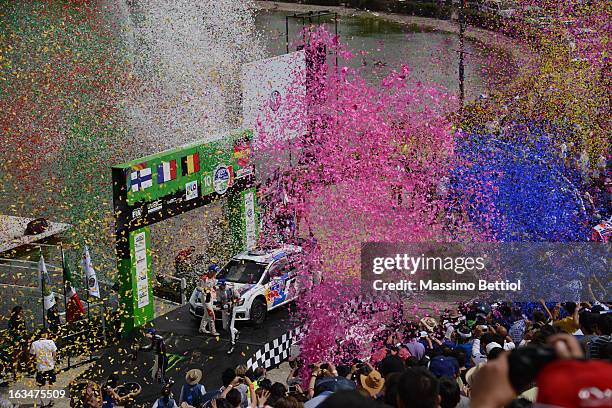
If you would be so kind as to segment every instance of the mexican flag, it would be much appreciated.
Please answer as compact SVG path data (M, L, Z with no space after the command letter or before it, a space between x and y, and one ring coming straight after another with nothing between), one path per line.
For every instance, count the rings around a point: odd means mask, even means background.
M65 258L63 261L63 275L65 286L66 299L67 297L66 306L66 318L68 322L72 322L78 320L85 314L85 310L81 301L76 291L72 285L73 280L72 275L67 262Z
M53 306L55 305L55 295L51 287L51 283L43 256L41 254L39 262L39 280L42 286L43 300L44 307L45 311L49 310Z

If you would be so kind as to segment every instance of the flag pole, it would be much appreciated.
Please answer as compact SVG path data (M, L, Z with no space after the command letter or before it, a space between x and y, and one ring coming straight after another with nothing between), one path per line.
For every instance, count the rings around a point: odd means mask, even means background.
M64 252L62 243L60 242L59 246L60 246L61 257L62 263L62 273L63 285L64 291L63 289L64 297L64 309L66 320L66 322L68 322L67 305L67 283L65 277L66 279L65 260L65 254Z
M90 308L90 295L88 282L87 275L87 270L88 266L86 263L85 251L83 254L83 258L82 269L84 273L85 288L87 299L87 325L91 327ZM90 351L90 360L93 360L91 349L91 347L88 347Z
M41 282L42 307L42 311L43 329L46 329L45 302L44 300L45 296L44 294L45 290L45 278L43 275L43 271L41 270L41 266L40 261L44 262L44 260L42 252L42 247L39 246L40 255L39 266L39 275Z
M64 308L66 323L68 323L67 297L67 289L65 261L65 255L61 241L59 244L61 254L62 268L63 291L64 295ZM72 368L71 367L71 357L69 352L68 355L68 369Z

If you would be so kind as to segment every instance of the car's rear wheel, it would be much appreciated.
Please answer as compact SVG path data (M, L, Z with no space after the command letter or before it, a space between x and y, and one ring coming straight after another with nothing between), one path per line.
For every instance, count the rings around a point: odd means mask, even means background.
M266 319L267 313L267 306L264 300L260 298L258 298L253 301L250 311L250 320L253 324L258 325L262 325Z

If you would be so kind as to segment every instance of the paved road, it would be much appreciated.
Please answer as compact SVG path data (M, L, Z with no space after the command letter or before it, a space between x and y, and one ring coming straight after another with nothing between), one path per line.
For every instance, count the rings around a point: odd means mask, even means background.
M165 339L169 356L168 376L176 381L174 392L178 395L186 373L190 368L200 368L204 373L202 383L210 390L221 385L221 374L226 368L244 364L262 345L279 337L290 329L290 313L287 308L282 308L269 314L265 323L261 328L246 324L237 326L241 333L236 349L232 355L225 354L229 347L229 338L225 333L216 338L199 334L198 329L199 322L192 318L187 305L173 311L166 315L154 320L154 326ZM158 395L160 387L152 379L153 354L149 352L132 353L132 345L137 344L144 345L149 341L137 333L121 341L119 345L106 351L96 364L80 376L102 383L112 373L116 373L122 382L139 382L144 389L135 401L138 403L147 403L153 401Z

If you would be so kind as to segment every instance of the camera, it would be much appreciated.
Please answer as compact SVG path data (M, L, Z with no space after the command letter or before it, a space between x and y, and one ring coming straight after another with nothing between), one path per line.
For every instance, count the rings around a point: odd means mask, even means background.
M557 359L556 351L550 346L525 346L511 351L508 357L509 373L510 382L517 393L521 393L530 387L540 371L544 366Z
M302 365L302 361L298 359L294 359L296 360L290 360L289 363L290 368L293 369L300 368Z

